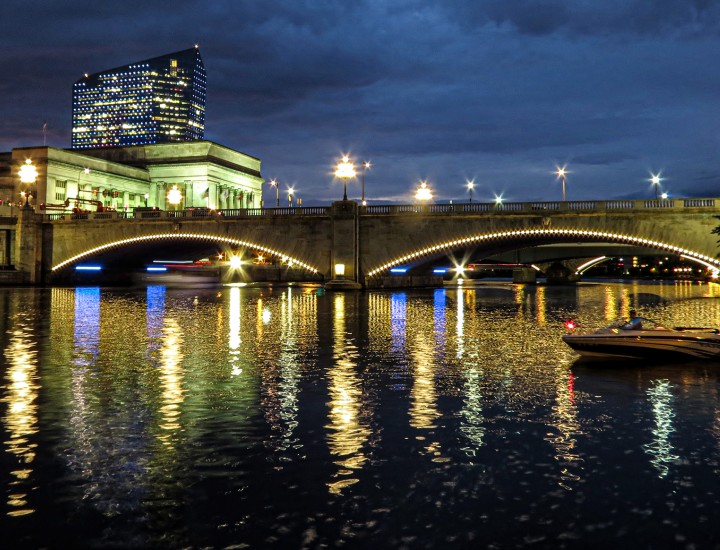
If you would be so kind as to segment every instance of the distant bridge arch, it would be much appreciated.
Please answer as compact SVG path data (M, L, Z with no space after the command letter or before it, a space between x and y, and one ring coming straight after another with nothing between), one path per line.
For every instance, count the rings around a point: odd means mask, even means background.
M507 246L520 248L539 244L577 242L610 243L641 247L681 256L705 266L716 274L720 271L720 261L701 252L658 240L637 236L611 232L587 230L575 228L536 228L532 229L520 229L481 233L425 246L420 245L416 249L370 269L368 276L376 276L397 266L413 264L424 258L429 259L440 254L445 254L453 250L472 246L492 250L499 247Z

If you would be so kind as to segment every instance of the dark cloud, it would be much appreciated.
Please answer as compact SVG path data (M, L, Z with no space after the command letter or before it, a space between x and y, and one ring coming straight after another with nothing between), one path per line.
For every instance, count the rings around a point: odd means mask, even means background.
M375 167L365 183L375 195L398 201L408 197L419 178L431 179L440 198L463 197L465 178L478 178L478 198L502 192L518 201L558 197L558 188L551 171L556 163L571 164L570 197L579 199L651 193L647 188L647 172L663 168L673 193L691 195L712 191L719 179L715 168L720 110L716 97L720 82L715 57L720 45L720 1L712 0L515 0L446 0L437 3L403 0L397 2L306 0L178 0L172 3L130 0L120 3L74 0L68 2L7 0L3 5L4 33L0 35L3 112L0 122L1 150L42 143L42 123L48 121L48 144L61 147L70 145L70 86L85 72L95 72L199 44L208 74L207 138L262 158L264 174L298 186L307 201L338 198L331 174L333 163L342 152L351 151L359 161L370 157Z

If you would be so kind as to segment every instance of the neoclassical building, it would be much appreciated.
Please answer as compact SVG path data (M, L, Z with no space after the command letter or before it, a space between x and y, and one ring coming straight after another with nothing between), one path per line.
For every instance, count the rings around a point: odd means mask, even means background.
M155 207L165 210L204 207L214 209L261 208L261 160L209 141L199 140L188 142L89 149L61 149L47 146L16 148L10 152L0 153L0 199L6 204L18 204L26 200L38 211L71 211L75 208L92 211L100 209L131 210L138 207ZM36 169L37 175L33 182L21 182L20 169L29 162Z

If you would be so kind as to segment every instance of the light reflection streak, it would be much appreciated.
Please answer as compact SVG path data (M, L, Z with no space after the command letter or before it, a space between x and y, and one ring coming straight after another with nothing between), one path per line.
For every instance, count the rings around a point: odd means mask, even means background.
M327 483L331 494L341 494L345 488L358 482L358 471L362 469L367 459L362 449L372 434L362 410L362 393L361 380L355 371L357 354L356 346L347 340L345 313L345 294L340 292L333 295L334 316L333 321L334 343L334 363L329 372L329 389L330 399L329 424L327 424L330 453L336 457L335 463L342 468L336 473L337 481Z
M468 368L463 371L464 377L464 393L463 406L461 412L461 424L460 431L468 440L470 445L463 447L464 452L470 456L474 456L478 447L484 446L485 430L484 424L485 420L483 415L482 404L483 393L482 390L482 371L475 368Z
M646 453L651 456L651 462L657 471L660 478L666 477L669 472L669 465L678 460L678 456L672 453L673 448L669 438L674 431L673 422L674 418L673 403L674 399L672 394L669 380L652 380L652 386L647 391L653 414L655 425L652 431L653 441L643 447Z
M160 427L164 431L159 434L158 438L168 446L172 443L173 434L181 428L180 417L181 411L180 407L184 399L185 392L183 387L184 375L182 364L184 356L182 349L184 340L181 328L176 320L170 317L165 320L163 344L160 350L160 380L162 388L162 404L159 409L162 416Z
M283 312L278 318L281 324L282 335L278 361L264 367L261 372L262 394L262 403L265 417L271 430L269 446L275 450L282 452L301 447L300 440L296 433L299 423L298 419L299 403L298 395L301 378L298 356L297 336L295 325L288 315L294 308L292 301L302 299L301 295L295 299L293 292L289 289L287 293L282 295L281 307ZM256 309L258 336L263 333L263 328L273 317L270 310L264 307L261 298ZM316 312L305 312L308 321L316 316ZM310 346L312 342L305 340L303 344Z
M231 287L229 297L229 319L228 338L229 360L231 376L239 376L242 371L240 363L241 328L241 291L239 287Z
M410 419L409 423L411 427L423 431L415 437L421 441L426 440L428 436L434 436L434 431L437 427L436 421L441 415L437 408L437 400L435 350L435 343L431 334L427 334L427 323L415 323L416 330L412 331L408 336L411 340L409 347L409 351L412 361L412 385L410 393L411 403L409 413ZM430 441L425 447L425 452L431 457L433 462L445 462L450 459L442 456L442 445L437 441ZM456 304L458 310L464 310L464 305L461 299L457 299ZM413 315L413 319L422 317L422 311L419 316ZM458 295L462 298L463 292L458 290Z
M392 351L402 355L405 351L407 313L407 295L403 292L393 293L390 299L390 325L392 344Z
M580 480L580 476L576 472L580 467L581 457L577 451L577 436L583 434L578 419L578 412L575 400L574 384L575 380L572 372L568 371L559 376L556 388L556 399L549 424L556 429L557 433L549 433L546 439L553 447L555 451L555 459L561 466L559 485L565 489L572 490L572 484Z
M465 306L464 302L465 292L460 289L457 290L456 311L456 357L461 358L465 352L465 341L464 337L465 323Z
M18 466L10 472L11 476L7 493L7 503L10 509L6 514L13 517L31 514L36 511L28 501L29 484L33 470L30 464L34 461L37 444L32 442L32 436L38 432L38 407L36 401L40 388L37 382L37 352L31 328L21 321L11 332L8 345L4 353L9 364L5 379L3 403L7 403L6 413L3 417L3 422L9 438L4 442L7 452L13 454L17 458Z

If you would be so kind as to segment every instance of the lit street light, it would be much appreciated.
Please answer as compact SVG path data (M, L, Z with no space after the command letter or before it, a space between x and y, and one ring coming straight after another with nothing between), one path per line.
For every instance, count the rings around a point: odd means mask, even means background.
M336 166L335 176L343 180L344 186L343 201L347 201L347 179L356 177L356 173L354 165L349 161L349 157L347 155L342 157L342 161Z
M27 189L25 192L25 208L30 208L29 201L30 189L30 185L34 184L38 176L37 170L30 159L26 159L25 164L20 167L19 174L21 183L27 184Z
M651 173L651 177L650 180L651 184L655 187L655 196L657 200L659 197L659 193L660 183L662 179L660 176L660 173L656 174Z
M292 207L293 201L293 199L294 187L289 187L287 191L288 193L288 199L289 207Z
M368 161L364 161L362 167L362 181L361 185L362 189L361 194L362 194L361 199L361 204L366 207L365 192L365 173L366 169L370 169L372 166L370 162Z
M276 179L272 179L271 181L270 179L269 185L274 186L276 190L276 208L279 208L280 204L279 197L279 185Z
M432 190L428 186L426 181L421 181L419 186L417 189L415 196L416 200L425 202L433 199Z
M469 194L469 202L472 202L472 195L474 187L474 180L468 180L467 183L467 187Z
M146 193L144 195L144 201L146 209L148 207L148 203L149 195L150 194Z
M562 183L562 201L565 202L566 200L566 177L567 171L565 166L561 167L557 167L556 173L557 177L561 179Z
M175 183L168 193L167 196L168 203L174 206L174 209L177 210L177 207L183 199L183 196L181 192Z

